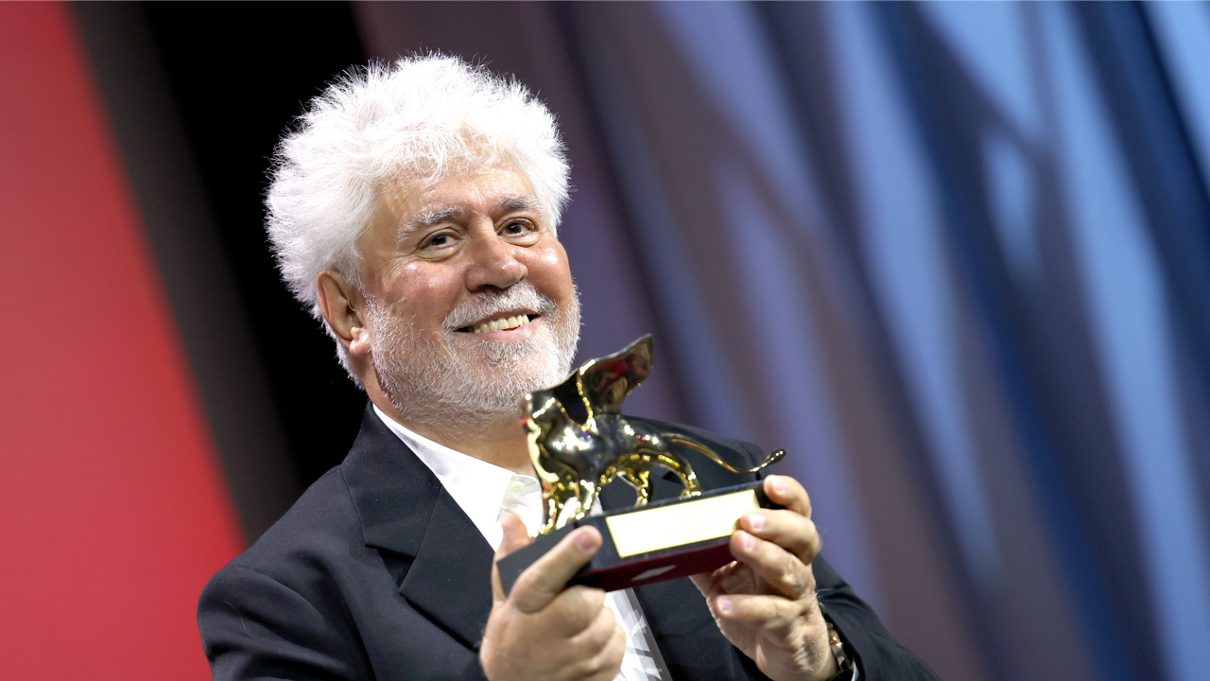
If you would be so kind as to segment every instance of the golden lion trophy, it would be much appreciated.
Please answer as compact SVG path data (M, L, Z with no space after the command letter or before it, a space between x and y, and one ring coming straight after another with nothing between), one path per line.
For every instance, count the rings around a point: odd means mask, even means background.
M587 523L598 527L606 541L591 563L572 581L612 590L706 571L731 561L727 542L743 512L756 508L776 506L765 497L759 481L704 493L690 463L676 448L694 451L736 475L751 475L784 458L784 450L775 450L756 467L738 470L709 448L680 434L664 432L644 422L628 420L620 414L623 399L649 375L652 366L653 338L646 334L621 351L586 362L559 385L527 395L523 423L534 468L542 483L546 517L536 542L500 560L499 569L507 590L522 570L552 547L567 531ZM597 501L602 488L618 478L636 488L635 507L601 514ZM657 467L671 470L685 486L679 498L650 503L652 471Z

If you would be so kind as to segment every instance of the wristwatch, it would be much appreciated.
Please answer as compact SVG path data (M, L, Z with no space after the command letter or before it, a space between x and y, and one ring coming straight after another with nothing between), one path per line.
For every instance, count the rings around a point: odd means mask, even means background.
M848 681L854 678L854 666L852 661L847 655L844 644L840 638L832 622L825 615L825 621L827 629L829 648L837 664L838 672L828 681Z

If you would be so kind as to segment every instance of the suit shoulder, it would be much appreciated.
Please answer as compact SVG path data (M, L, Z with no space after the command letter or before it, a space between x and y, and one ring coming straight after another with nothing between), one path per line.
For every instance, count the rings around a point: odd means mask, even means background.
M349 491L342 474L341 467L337 466L327 472L308 488L285 514L246 550L230 562L219 574L238 568L250 570L286 583L307 565L318 567L329 556L347 555L352 545L363 548L360 525Z

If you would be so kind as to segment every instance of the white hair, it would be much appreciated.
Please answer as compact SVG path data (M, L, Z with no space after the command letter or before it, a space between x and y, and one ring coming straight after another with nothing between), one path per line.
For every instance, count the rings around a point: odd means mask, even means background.
M421 188L454 172L477 168L512 167L527 179L548 222L555 229L568 198L569 168L554 116L521 82L492 74L483 65L473 66L454 56L435 55L403 57L391 65L376 63L350 70L312 101L294 129L283 138L275 154L271 183L266 195L268 233L283 279L296 298L321 321L316 280L325 270L336 270L348 284L361 288L359 241L376 208L378 195L388 181L403 178ZM345 349L336 338L338 359L357 383Z

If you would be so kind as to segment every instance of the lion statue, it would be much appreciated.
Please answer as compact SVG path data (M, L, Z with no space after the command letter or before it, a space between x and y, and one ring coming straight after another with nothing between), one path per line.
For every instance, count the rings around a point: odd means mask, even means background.
M701 495L702 489L689 462L670 446L681 445L701 454L735 474L754 473L783 458L784 450L775 450L759 465L750 469L736 469L709 448L676 434L663 432L645 423L628 421L619 414L622 400L649 375L652 363L653 336L645 335L620 352L586 362L559 385L526 395L527 415L523 422L534 467L543 483L547 517L540 533L545 534L566 522L586 517L592 510L603 487L619 477L637 489L636 507L645 505L650 497L652 468L659 466L671 470L685 484L681 499ZM565 509L571 516L563 518Z

